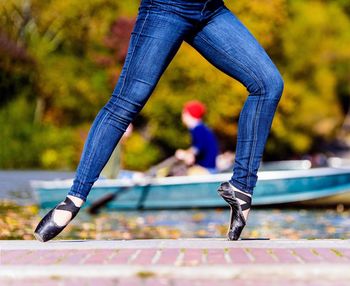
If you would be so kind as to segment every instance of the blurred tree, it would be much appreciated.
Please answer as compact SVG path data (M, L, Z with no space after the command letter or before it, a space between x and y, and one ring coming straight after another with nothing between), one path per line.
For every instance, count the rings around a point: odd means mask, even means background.
M11 100L23 93L28 85L31 85L32 81L32 75L31 71L35 66L33 59L29 56L25 48L21 46L7 35L0 30L0 95L1 93L0 102L0 107Z
M56 167L64 167L75 166L79 156L70 156L70 161L61 160L68 154L66 145L73 146L76 136L59 136L57 126L70 131L69 126L78 126L85 122L93 119L99 107L105 102L109 92L105 71L96 64L93 55L95 51L103 49L102 41L111 24L115 19L118 8L115 1L103 0L85 1L83 6L80 1L69 1L65 2L53 0L45 2L38 0L10 0L0 2L0 23L2 39L6 39L8 44L1 44L0 52L1 82L1 102L13 100L17 97L24 97L19 101L12 104L20 106L19 102L27 101L27 109L25 113L14 114L23 110L10 107L0 110L0 116L8 130L3 129L1 137L6 136L6 141L2 139L0 151L0 167L23 167L27 166ZM22 130L26 130L26 138L39 137L42 143L40 148L33 149L29 143L26 150L28 155L33 157L33 161L6 160L2 158L18 155L19 150L8 148L23 143L22 138L19 134ZM46 166L43 159L53 147L57 153L56 159ZM22 57L9 57L9 55L19 53L21 50ZM17 122L16 128L8 124L13 121ZM17 50L12 48L10 53L6 52L12 44ZM55 137L55 142L47 139ZM11 86L15 86L17 90L10 89ZM2 144L6 142L7 146Z
M2 127L0 143L0 167L24 167L71 168L76 166L89 127L98 110L106 103L116 82L124 61L139 2L135 1L90 0L82 2L78 0L61 1L21 0L0 1L0 123ZM350 84L349 46L350 42L349 2L341 0L324 1L280 0L254 0L250 1L226 1L225 3L253 33L266 49L282 73L285 80L285 89L272 128L265 154L265 159L282 159L318 150L320 143L330 141L336 137L349 106ZM208 105L206 120L219 136L222 150L234 150L239 114L248 93L242 85L220 72L208 63L189 45L183 44L174 60L166 71L152 97L135 122L136 130L125 156L125 165L130 168L146 168L156 161L173 153L175 149L189 144L189 136L179 121L183 102L196 97Z
M348 49L350 42L350 35L349 31L350 25L349 19L342 9L334 3L327 3L323 1L290 1L289 8L289 18L281 32L283 57L281 67L286 80L286 89L280 107L278 118L278 129L276 124L274 131L274 135L278 141L285 144L274 143L274 147L278 145L283 146L282 150L287 147L293 153L301 154L315 150L324 142L331 140L335 135L343 120L344 116L339 99L339 90L343 90L343 94L349 96L348 84L345 79L349 74L350 49ZM273 152L271 148L267 151Z

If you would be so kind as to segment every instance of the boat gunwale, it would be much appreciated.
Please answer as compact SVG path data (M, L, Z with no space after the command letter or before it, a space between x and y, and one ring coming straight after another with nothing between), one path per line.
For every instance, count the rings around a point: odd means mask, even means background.
M146 177L138 179L105 179L96 181L93 187L130 187L139 186L141 187L149 185L161 186L172 185L207 183L212 183L226 181L232 176L232 172L226 173L206 175L180 176L158 178ZM305 170L286 170L264 171L258 172L259 181L267 181L298 178L305 178L321 176L343 175L348 174L350 175L350 169L338 168L326 168L317 168ZM48 181L34 180L30 181L31 188L42 188L47 189L70 188L74 179L70 179L68 180L54 180Z

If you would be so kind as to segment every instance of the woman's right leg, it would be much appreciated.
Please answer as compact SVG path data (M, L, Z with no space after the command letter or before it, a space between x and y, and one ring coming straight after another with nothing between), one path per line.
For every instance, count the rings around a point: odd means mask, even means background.
M94 121L87 138L73 184L68 194L69 197L74 199L74 205L78 202L82 203L86 200L92 186L98 177L113 151L129 124L140 111L150 96L162 74L176 53L190 28L190 24L176 14L161 10L153 5L151 0L142 0L135 26L131 36L128 52L120 77L110 100L100 111ZM73 216L68 210L57 210L54 220L60 221L59 225L66 225Z
M262 47L247 29L231 11L223 6L216 13L210 14L196 34L189 38L188 42L202 54L206 59L223 72L242 83L249 90L249 95L243 107L239 118L235 161L233 175L229 181L220 186L219 192L235 211L231 213L229 239L237 239L245 224L251 204L251 197L257 181L257 174L274 115L283 91L283 80L276 67Z

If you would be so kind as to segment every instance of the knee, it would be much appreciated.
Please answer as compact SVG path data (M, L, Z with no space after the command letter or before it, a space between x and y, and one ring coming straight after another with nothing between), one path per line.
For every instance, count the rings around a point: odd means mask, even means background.
M272 99L277 100L279 101L282 95L284 87L284 82L282 77L280 73L277 69L278 68L273 68L268 72L266 77L264 81L265 90L265 94L268 98Z
M269 64L264 66L259 71L255 76L254 80L248 81L247 88L251 96L252 95L261 96L268 99L279 101L284 89L284 84L283 79L277 68L270 61Z
M132 104L127 101L121 99L113 96L112 97L103 108L108 114L108 123L113 126L122 131L125 132L130 123L131 123L137 114L139 110L139 107Z

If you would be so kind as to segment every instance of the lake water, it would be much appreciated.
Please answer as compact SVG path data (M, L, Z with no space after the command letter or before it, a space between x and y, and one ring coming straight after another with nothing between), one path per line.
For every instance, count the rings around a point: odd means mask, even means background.
M175 238L198 237L225 237L229 215L229 209L214 209L212 210L141 211L101 213L93 217L82 210L62 234L61 238L114 239L147 238ZM241 237L252 238L284 238L295 239L304 238L308 239L323 238L350 238L350 213L349 208L339 212L335 209L275 208L253 208L249 217L248 223ZM35 204L35 198L29 186L29 180L34 179L46 180L71 178L73 173L65 172L18 171L0 171L0 200L10 200L20 205L30 205ZM23 220L30 220L29 229L38 222L47 210L42 210L37 214Z

